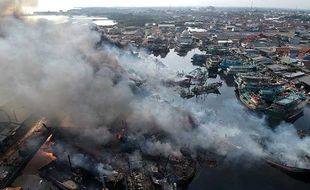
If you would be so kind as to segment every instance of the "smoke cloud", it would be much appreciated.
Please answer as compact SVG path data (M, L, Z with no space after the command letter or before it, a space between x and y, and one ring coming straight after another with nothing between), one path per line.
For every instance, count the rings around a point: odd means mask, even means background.
M0 3L0 16L7 15L19 15L21 12L22 14L22 8L25 7L34 7L38 4L38 0L1 0Z
M216 111L200 101L185 101L178 96L175 89L163 87L161 81L172 77L175 72L168 67L159 69L154 61L147 59L137 59L119 50L111 48L96 49L96 45L101 36L84 25L64 24L57 25L43 20L29 23L13 17L8 16L0 18L0 68L2 72L0 76L0 102L13 101L31 108L32 112L61 120L65 118L70 118L69 124L82 136L90 137L100 144L106 144L112 137L107 128L113 127L117 128L123 120L128 124L128 132L142 150L150 154L159 154L167 156L171 154L178 155L182 146L194 151L197 147L205 149L211 149L218 153L239 159L246 155L252 158L260 158L266 155L269 151L281 153L281 159L290 162L299 161L301 166L303 162L299 159L301 154L310 154L310 147L309 138L300 139L293 128L287 124L282 125L274 131L265 127L264 119L253 116L243 117L244 108L230 99L218 103ZM12 1L1 1L1 10L8 14L14 12L13 6L20 8L22 4L10 3ZM267 149L263 149L252 136L264 137L270 139ZM146 81L138 91L134 91L132 87L133 82L131 79ZM34 5L35 1L22 1L30 5ZM145 138L145 134L152 134L152 138ZM244 121L242 127L239 121ZM77 157L76 162L83 157ZM192 123L197 123L196 128ZM162 132L163 136L159 137Z

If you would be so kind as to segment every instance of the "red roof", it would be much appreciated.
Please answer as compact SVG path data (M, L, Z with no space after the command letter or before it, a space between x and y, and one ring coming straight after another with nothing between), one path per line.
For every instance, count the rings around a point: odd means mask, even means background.
M300 49L299 52L303 54L310 53L310 47L304 47Z
M310 47L303 47L305 48L301 48L299 51L298 57L299 59L303 59L305 56L310 55Z

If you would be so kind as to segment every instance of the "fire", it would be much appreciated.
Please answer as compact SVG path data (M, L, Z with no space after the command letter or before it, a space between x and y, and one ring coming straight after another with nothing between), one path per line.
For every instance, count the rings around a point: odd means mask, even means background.
M124 127L121 131L116 134L116 138L120 141L122 141L123 140L125 136L126 130Z
M42 151L43 156L48 158L50 160L55 160L58 158L51 152L46 152Z

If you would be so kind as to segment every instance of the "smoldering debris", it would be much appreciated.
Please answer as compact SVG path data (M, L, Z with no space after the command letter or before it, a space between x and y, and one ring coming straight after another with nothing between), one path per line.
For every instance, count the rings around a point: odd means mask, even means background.
M276 132L266 128L263 119L249 118L244 122L244 126L240 126L240 121L246 119L239 113L243 110L229 100L218 105L218 110L210 110L206 104L203 108L199 102L190 101L186 102L171 88L164 87L161 81L170 78L174 72L168 67L157 67L155 62L135 59L117 49L95 48L100 36L96 31L92 31L86 26L67 24L55 25L46 21L29 23L13 17L2 17L0 28L0 70L4 72L0 76L0 102L13 98L18 102L23 102L32 108L32 112L60 119L69 117L74 128L81 137L91 137L96 144L108 144L114 136L109 130L120 131L124 127L114 125L116 121L126 121L127 125L128 136L134 137L140 145L144 145L149 154L158 153L165 156L180 154L180 147L187 147L194 153L197 147L207 149L214 149L217 153L230 156L234 158L241 158L245 155L260 158L269 153L252 138L252 134L260 136L267 136L273 139L273 143L268 144L267 150L283 152L288 160L299 160L299 154L309 154L310 147L309 138L299 139L295 131L287 124L282 124ZM132 79L143 81L143 85L137 88L145 89L143 96L137 96L130 86ZM154 138L145 142L145 138L138 138L159 131L165 133L166 139ZM2 4L3 10L8 10L11 5ZM291 144L295 145L293 150Z

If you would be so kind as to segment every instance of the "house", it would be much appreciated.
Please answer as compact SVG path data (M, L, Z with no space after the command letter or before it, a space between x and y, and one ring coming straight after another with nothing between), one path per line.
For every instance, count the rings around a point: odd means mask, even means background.
M310 69L310 55L306 55L308 56L303 57L302 62L307 69Z
M275 53L280 56L288 56L290 53L290 48L288 47L276 47L275 49Z
M191 34L188 30L184 30L181 34L177 39L178 43L181 45L187 46L191 46L193 43L193 39Z
M227 47L232 45L233 43L233 41L229 39L227 40L218 40L218 42L217 42L219 46L223 47Z
M299 78L298 77L298 81L302 83L305 87L306 90L309 91L310 91L310 76L306 75L307 76L303 76Z
M262 48L257 48L255 49L259 50L260 54L263 56L267 57L271 57L275 54L274 53L271 48L267 48L261 47Z
M272 64L272 60L269 58L263 56L259 56L259 57L252 58L254 64L268 65Z

